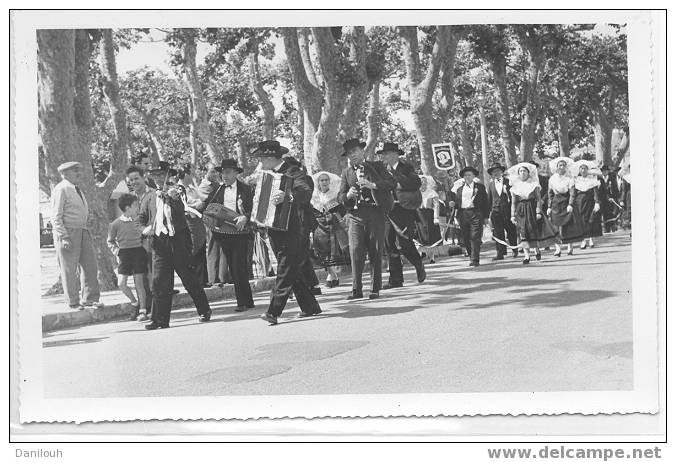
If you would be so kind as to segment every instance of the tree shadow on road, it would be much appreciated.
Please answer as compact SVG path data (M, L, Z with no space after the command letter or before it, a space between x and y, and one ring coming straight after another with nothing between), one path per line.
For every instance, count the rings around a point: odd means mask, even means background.
M603 299L618 295L617 291L597 290L577 290L567 287L561 288L562 284L574 282L574 279L517 278L502 276L496 276L485 278L463 279L453 279L449 281L427 282L423 285L424 290L417 299L415 293L409 293L405 288L385 292L384 296L375 301L366 300L361 303L345 301L332 303L331 308L318 317L286 322L295 322L309 320L318 320L322 318L338 317L350 319L373 316L384 316L409 312L420 309L439 309L439 305L452 310L465 310L499 308L509 305L525 309L558 308L595 303ZM516 292L515 297L496 299L487 295L493 290L506 288L511 288L510 293ZM390 298L393 303L399 303L404 299L403 303L396 306L383 306ZM411 295L416 300L410 300Z

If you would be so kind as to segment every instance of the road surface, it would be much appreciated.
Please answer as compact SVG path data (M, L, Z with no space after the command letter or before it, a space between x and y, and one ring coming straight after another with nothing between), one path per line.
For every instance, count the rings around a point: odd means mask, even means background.
M382 292L380 300L347 302L348 281L344 279L340 287L326 291L320 299L323 315L299 320L297 303L291 301L276 327L257 319L267 306L267 293L256 297L257 309L235 314L233 300L212 304L214 315L211 323L199 324L194 309L174 311L170 329L146 332L141 323L124 321L47 333L44 338L45 397L121 397L215 395L444 392L627 390L632 388L631 251L629 234L619 233L598 240L596 249L575 250L575 255L556 258L546 251L542 261L523 266L519 258L491 263L492 252L483 251L481 267L469 268L464 257L448 258L428 267L428 280L417 285L413 270L406 271L406 287Z

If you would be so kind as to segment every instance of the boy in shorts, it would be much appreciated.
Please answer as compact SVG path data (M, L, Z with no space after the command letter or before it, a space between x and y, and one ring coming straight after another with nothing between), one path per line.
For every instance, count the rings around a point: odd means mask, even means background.
M137 219L139 207L138 198L131 194L122 194L118 200L118 205L123 214L110 224L107 242L110 249L118 258L118 273L120 277L119 288L127 296L135 310L130 320L146 321L148 318L146 313L139 314L141 305L147 310L147 299L144 282L147 270L147 254L141 243L141 230ZM138 300L137 300L127 282L129 276L133 276Z

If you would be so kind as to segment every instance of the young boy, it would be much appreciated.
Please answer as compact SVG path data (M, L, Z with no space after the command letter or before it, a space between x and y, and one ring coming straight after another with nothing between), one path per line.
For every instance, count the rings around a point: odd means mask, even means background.
M141 231L137 219L139 206L137 196L130 194L122 194L118 200L118 205L123 214L111 223L107 240L109 248L118 258L119 263L118 272L121 277L119 286L121 290L129 299L135 310L130 320L144 321L148 319L146 313L139 314L141 305L147 309L147 300L144 282L147 269L147 255L141 241ZM131 289L127 284L128 276L133 276L138 299L136 299Z

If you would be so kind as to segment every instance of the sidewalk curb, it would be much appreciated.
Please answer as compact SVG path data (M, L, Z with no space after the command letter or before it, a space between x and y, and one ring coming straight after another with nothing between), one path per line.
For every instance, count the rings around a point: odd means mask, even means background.
M133 312L132 304L127 303L116 303L97 308L87 308L83 310L55 313L42 314L42 333L74 327L123 319L130 316ZM226 299L234 299L235 295L234 287L231 283L223 287L211 287L204 290L210 302ZM250 281L253 294L271 290L275 282L276 277L268 277ZM188 293L182 292L173 296L172 309L190 306L194 303ZM446 245L436 248L437 259L448 258L451 245ZM321 282L326 273L322 268L314 271ZM370 267L367 261L364 271L369 273ZM349 270L344 268L343 273L349 274ZM409 266L408 260L404 262L404 266Z

